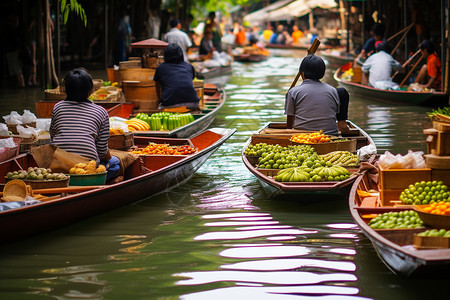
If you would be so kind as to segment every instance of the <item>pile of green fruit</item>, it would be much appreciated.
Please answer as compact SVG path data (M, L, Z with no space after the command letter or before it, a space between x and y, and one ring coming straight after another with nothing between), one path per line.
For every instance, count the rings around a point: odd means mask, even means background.
M369 226L374 229L393 229L410 228L414 228L421 227L423 223L417 213L413 210L409 210L405 211L395 212L390 212L384 213L369 221Z
M64 180L69 178L68 176L62 173L52 173L52 170L50 169L34 167L30 167L26 170L21 170L12 172L8 172L5 178L10 179L33 180Z
M324 160L328 162L328 161L334 165L343 166L358 166L359 164L359 159L357 155L352 153L348 151L335 151L322 155L321 156Z
M185 125L194 121L194 116L190 113L183 113L185 114L166 112L157 112L159 113L154 113L150 115L146 113L137 113L136 118L144 121L148 123L151 131L169 130L169 131L174 129Z
M401 200L403 204L410 205L414 204L415 205L429 204L441 201L450 202L450 194L446 185L441 181L430 181L426 182L424 181L413 183L408 188L401 192L399 199Z
M442 229L432 229L416 234L419 236L440 237L446 237L450 238L450 230Z
M341 181L349 178L350 174L348 170L340 166L322 166L322 165L310 167L303 165L298 167L284 169L278 172L276 176L275 175L275 180L281 182L310 182L333 181Z

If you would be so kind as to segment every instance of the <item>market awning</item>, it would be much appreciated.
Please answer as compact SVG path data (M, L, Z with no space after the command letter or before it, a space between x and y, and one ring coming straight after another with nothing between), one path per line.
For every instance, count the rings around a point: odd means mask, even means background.
M337 3L333 0L296 0L291 3L282 5L277 8L273 8L265 11L258 15L259 21L273 21L290 20L307 14L311 12L314 8L318 7L326 9L337 7ZM262 10L256 11L258 12Z
M267 20L266 17L268 13L269 12L275 10L288 4L294 1L295 0L281 0L276 2L275 2L259 10L253 12L249 14L244 17L244 20L249 22L252 23L256 23L261 22Z

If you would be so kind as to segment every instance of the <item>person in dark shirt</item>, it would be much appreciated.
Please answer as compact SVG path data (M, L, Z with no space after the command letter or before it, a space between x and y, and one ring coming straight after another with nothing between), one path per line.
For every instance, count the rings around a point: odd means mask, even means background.
M164 51L164 62L158 66L155 72L154 79L158 98L160 101L160 108L164 108L185 106L189 109L198 109L199 98L193 86L193 80L195 77L195 71L193 66L183 60L183 52L179 45L172 43L170 43Z

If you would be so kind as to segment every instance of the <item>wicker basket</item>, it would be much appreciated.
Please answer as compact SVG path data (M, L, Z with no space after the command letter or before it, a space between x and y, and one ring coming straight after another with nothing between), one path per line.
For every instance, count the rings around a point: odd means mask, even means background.
M33 189L39 189L56 188L67 187L69 183L70 177L65 178L67 179L59 180L38 180L20 179L23 181ZM6 178L5 179L6 182L13 180L14 179Z
M64 100L66 97L65 89L58 86L57 88L53 89L46 89L45 91L45 95L44 99L47 100Z
M7 124L8 128L8 130L12 132L14 134L19 134L17 130L17 125L14 124L14 125ZM32 127L36 128L36 122L34 122L30 123L20 124L21 126L26 127Z

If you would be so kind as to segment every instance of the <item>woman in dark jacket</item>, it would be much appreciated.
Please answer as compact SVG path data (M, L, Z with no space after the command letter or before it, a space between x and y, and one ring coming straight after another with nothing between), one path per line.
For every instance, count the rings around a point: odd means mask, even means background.
M184 61L182 49L176 44L170 43L164 52L164 62L157 67L154 77L158 98L160 101L160 107L164 108L185 106L189 109L198 109L199 98L193 85L193 80L195 77L195 71L193 66Z

